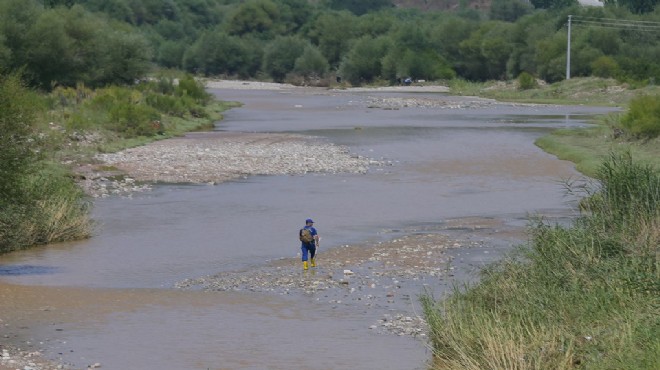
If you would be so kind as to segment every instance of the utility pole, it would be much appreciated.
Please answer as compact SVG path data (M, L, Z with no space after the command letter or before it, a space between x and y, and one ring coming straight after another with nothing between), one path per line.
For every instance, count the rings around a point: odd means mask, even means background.
M572 15L568 15L568 33L567 37L568 41L567 42L567 50L566 71L566 80L570 80L570 62L571 56L570 57L571 48L571 19Z

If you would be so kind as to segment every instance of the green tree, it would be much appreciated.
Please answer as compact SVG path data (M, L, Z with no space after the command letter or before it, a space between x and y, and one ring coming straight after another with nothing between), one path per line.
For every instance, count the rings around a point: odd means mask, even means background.
M248 38L241 38L228 35L227 33L215 30L206 32L185 52L183 59L183 66L187 71L195 73L201 73L205 75L218 75L222 74L231 75L237 75L243 78L249 77L254 75L260 67L262 58L262 53L260 48L260 44Z
M311 77L322 77L329 71L329 64L325 58L318 49L318 48L310 44L304 50L301 56L296 59L294 65L294 72L308 78Z
M49 8L53 8L57 6L64 6L69 7L69 8L73 6L75 2L75 0L43 0L44 6L44 7Z
M304 51L309 47L309 42L297 36L280 36L268 44L264 50L264 54L262 70L277 82L282 82L288 73L292 72L295 66L296 60L303 55Z
M397 30L393 32L392 36L391 36L397 48L404 49L408 49L419 52L430 48L429 39L427 35L425 27L419 25L417 22L410 21L408 22L403 22L399 24Z
M368 35L374 37L386 34L395 28L396 25L400 22L392 12L378 12L374 13L368 13L358 17L356 26L358 35Z
M50 11L42 13L28 34L29 44L28 59L28 73L32 75L39 85L46 87L50 86L51 82L59 81L67 84L72 82L68 80L70 68L74 58L75 52L73 41L66 33L66 21L58 12Z
M606 5L618 6L627 8L634 13L640 14L652 12L656 7L660 1L660 0L603 0Z
M187 48L183 41L163 41L159 46L157 52L157 61L159 65L169 68L181 68L183 64L183 57Z
M407 49L401 50L393 46L383 59L382 64L382 76L393 82L399 79L407 77L411 77L415 79L435 80L442 79L451 79L455 77L455 73L447 61L431 49L420 52Z
M11 58L11 51L5 44L5 39L4 35L0 34L0 71L7 70L9 70Z
M385 56L393 45L392 41L389 37L383 36L376 38L365 36L356 41L340 65L339 72L341 76L355 85L359 85L365 82L369 82L375 79L382 77L382 61Z
M562 80L565 78L566 66L566 48L567 38L564 33L556 33L549 37L539 41L536 46L535 50L536 54L537 72L539 77L549 82L554 82Z
M181 40L187 37L186 31L182 22L166 19L161 20L153 26L153 30L161 37L166 40Z
M277 4L280 10L280 19L282 23L284 23L287 34L297 32L309 21L311 16L312 16L313 10L312 6L308 0L279 0Z
M3 35L4 41L4 45L9 51L8 53L10 58L8 62L9 70L17 70L27 64L27 54L29 50L28 34L30 29L36 21L43 10L37 7L35 2L31 1L15 0L2 0L0 3L0 35Z
M460 44L465 40L469 38L471 34L477 27L478 23L454 16L450 16L434 23L429 30L429 42L432 49L437 51L441 56L454 66L460 65L461 61L460 50Z
M459 50L461 57L460 66L461 74L469 79L479 80L496 79L506 78L507 63L513 50L513 46L509 40L512 29L512 25L501 22L491 21L480 25L479 29L472 33L469 39L462 41L459 46Z
M617 30L612 29L594 28L589 28L584 34L583 39L579 41L583 42L607 55L615 55L619 53L621 46L621 39Z
M328 5L331 9L340 10L346 9L359 16L369 12L373 12L385 8L389 8L393 7L392 0L362 0L358 1L352 0L327 0Z
M349 12L344 11L342 12L323 12L314 20L309 23L306 34L312 43L316 45L328 61L332 67L338 66L344 54L348 51L351 40L356 37L359 33L357 26L357 18Z
M577 4L578 0L530 0L531 4L538 9L556 9L568 7Z
M534 75L538 75L539 62L538 61L539 53L537 49L539 43L556 33L555 18L549 17L546 11L537 11L521 18L517 20L510 31L510 42L514 47L507 62L507 76L517 76L524 71Z
M108 31L105 35L105 39L103 43L106 52L104 58L98 68L103 68L103 74L100 79L100 82L111 83L132 83L137 79L144 77L147 72L151 67L151 50L145 38L128 28L124 30L115 28L114 32Z
M510 22L515 22L519 18L533 11L533 6L528 2L524 0L494 0L491 4L489 15L491 20L500 20Z
M282 26L279 22L280 13L276 4L270 0L250 0L240 5L230 19L228 25L228 34L235 35L256 34L263 38L271 38L275 35L280 34L284 31Z
M131 23L132 24L136 24L134 18L133 11L129 5L128 0L86 0L84 6L91 11L101 12L113 19Z
M70 9L60 8L46 11L40 14L27 35L27 46L26 71L33 82L42 87L49 89L54 82L69 86L74 85L78 82L84 82L91 85L98 82L100 71L103 67L101 61L104 52L103 45L99 42L102 35L100 31L104 23L78 5Z

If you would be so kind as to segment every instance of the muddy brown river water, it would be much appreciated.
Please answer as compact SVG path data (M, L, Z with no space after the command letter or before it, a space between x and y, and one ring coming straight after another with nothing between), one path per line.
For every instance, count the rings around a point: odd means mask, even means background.
M388 163L370 168L366 174L312 174L288 176L255 176L216 185L157 184L152 191L127 196L96 199L93 214L98 223L96 235L89 240L39 248L0 256L0 340L37 351L76 370L98 363L105 369L424 369L431 356L424 336L393 333L383 318L399 317L413 322L421 314L417 296L426 290L441 296L453 283L474 279L476 269L525 239L523 230L530 215L540 215L558 222L569 222L574 215L573 200L565 197L561 180L579 176L571 163L559 160L536 147L533 140L555 128L579 126L592 116L608 112L608 108L499 104L488 100L432 94L389 93L313 90L211 90L220 99L244 102L244 106L227 112L216 128L216 132L276 132L309 135L346 147L353 153ZM443 274L414 276L397 272L385 274L372 265L376 254L360 255L373 244L401 248L409 236L422 234L447 246L443 252L423 250L424 256L443 255L431 261L442 265ZM303 273L298 260L297 230L308 217L314 218L322 239L318 269ZM306 289L290 286L258 290L246 283L251 277L283 275L310 282ZM235 289L208 289L192 284L182 288L180 283L209 276L238 282ZM308 289L320 277L339 284L326 290ZM423 267L402 257L396 262L408 271ZM376 252L383 258L394 250ZM356 275L342 274L348 268ZM324 267L323 252L329 255Z

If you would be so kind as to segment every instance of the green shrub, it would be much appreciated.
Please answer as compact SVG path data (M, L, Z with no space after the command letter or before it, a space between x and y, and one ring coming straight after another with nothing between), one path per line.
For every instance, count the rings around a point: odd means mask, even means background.
M519 75L517 79L518 83L518 88L521 90L527 90L535 88L538 86L536 79L530 74L527 72L522 71Z
M621 122L623 129L629 134L634 137L645 139L652 139L660 136L660 98L656 96L641 96L631 100L627 113L622 117Z
M192 76L188 75L181 79L175 89L175 94L180 97L186 96L192 98L199 104L205 104L209 102L211 98L211 96L205 89L204 85L196 80Z
M156 93L149 93L146 98L146 101L148 105L156 109L162 113L170 115L179 117L183 117L189 110L184 106L183 99L168 95L164 95Z
M0 209L4 207L6 203L14 203L17 197L21 197L21 183L24 177L32 171L33 167L39 158L38 141L33 132L35 118L41 104L39 97L26 88L18 75L12 75L6 76L0 75Z
M608 56L600 56L595 60L591 63L591 67L593 75L604 78L608 78L615 77L619 74L620 68L617 62L612 58Z
M162 127L159 122L162 116L157 109L149 105L142 92L122 87L110 87L97 91L96 95L89 104L89 108L96 111L97 116L97 120L105 121L104 127L117 133L126 138L130 138L140 136L153 136L162 131Z
M109 117L111 121L110 128L127 138L141 136L155 136L161 129L159 122L160 116L157 110L145 104L137 104L130 102L117 102L109 111Z
M40 244L45 244L86 238L91 236L92 224L89 215L91 204L86 200L82 192L71 179L62 172L56 173L47 171L24 178L22 189L26 196L26 202L12 204L0 210L0 253L21 249Z

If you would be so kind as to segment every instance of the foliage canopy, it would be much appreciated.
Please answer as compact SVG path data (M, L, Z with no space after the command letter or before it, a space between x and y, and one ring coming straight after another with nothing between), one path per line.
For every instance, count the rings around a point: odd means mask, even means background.
M305 0L62 0L42 1L0 0L0 70L15 71L23 67L30 84L46 90L58 85L73 86L80 81L92 87L116 83L129 83L144 76L154 67L172 68L203 75L281 80L312 75L340 76L352 83L369 83L376 80L394 81L403 76L426 80L458 77L469 80L513 79L523 72L552 83L565 78L568 13L587 21L573 24L571 46L571 76L609 76L623 81L660 82L660 13L656 11L658 0L640 0L606 1L605 7L582 7L574 0L494 0L489 9L477 10L462 7L457 11L420 11L392 6L393 1L381 0L360 1L328 0L312 2ZM623 21L637 28L621 27L610 21ZM378 40L378 48L366 40Z

